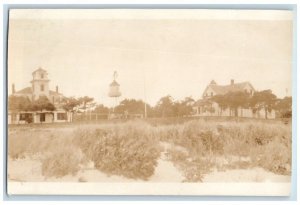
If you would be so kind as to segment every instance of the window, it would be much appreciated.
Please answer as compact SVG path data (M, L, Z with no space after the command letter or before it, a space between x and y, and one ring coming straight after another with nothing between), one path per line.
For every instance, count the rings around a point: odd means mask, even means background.
M41 113L40 116L40 122L45 122L45 113Z
M26 115L23 113L24 114L20 114L19 119L20 121L24 121L26 119Z
M21 113L19 119L21 121L26 121L27 123L31 123L33 121L33 117L31 113Z
M44 85L41 85L40 89L41 87L41 91L44 91Z
M44 78L44 74L41 74L41 78L43 79Z
M60 120L66 120L67 118L67 117L66 113L57 113L57 119Z

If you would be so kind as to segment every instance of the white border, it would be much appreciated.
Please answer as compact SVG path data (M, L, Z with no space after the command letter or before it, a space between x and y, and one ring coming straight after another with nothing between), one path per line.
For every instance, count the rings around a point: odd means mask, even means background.
M0 9L3 17L3 4L12 4L16 3L23 4L50 4L48 3L57 4L92 4L96 3L105 4L197 4L201 3L208 4L236 4L234 3L243 4L297 4L297 9L299 13L299 0L244 0L246 1L238 0L184 0L186 1L178 0L101 0L53 0L49 1L39 0L3 0L2 5ZM236 201L231 201L230 199L227 201L217 201L212 199L208 199L204 201L184 202L186 201L173 202L175 201L167 202L154 202L159 204L192 204L190 203L203 204L259 204L297 204L297 201L275 201L278 199L274 198L274 201L263 201L263 199L260 201L243 201L244 202ZM2 204L40 204L40 201L16 201L8 202L6 201ZM140 204L141 202L134 201L120 202L116 201L112 202L103 202L102 200L101 204ZM60 201L59 204L87 204L87 202L82 201L76 202ZM0 106L3 108L4 97L4 93L2 93L0 102ZM3 123L3 118L0 118L0 130L4 130ZM47 201L43 204L58 204L58 201ZM0 81L1 85L4 85L4 76L0 74ZM299 15L298 13L297 22L297 32L299 35ZM1 58L0 62L3 66L3 49L0 50L2 58ZM1 152L0 156L2 164L4 159L3 152ZM0 172L1 176L1 182L3 182L3 168ZM297 96L300 96L300 92L297 84ZM151 200L143 203L151 204L155 203ZM299 119L295 126L300 127ZM300 75L298 70L297 75L297 79L299 79ZM1 109L0 116L3 116L3 109ZM297 148L300 144L300 139L297 142ZM297 192L298 198L300 196L298 187ZM1 21L0 25L3 29L3 21ZM0 32L1 38L3 39L3 32ZM0 140L2 146L3 144L3 137ZM98 204L100 203L96 201L92 202L88 202ZM299 39L297 43L297 48L299 48ZM299 158L297 158L297 163L299 166ZM3 190L1 190L1 195L3 198ZM0 42L3 48L3 40ZM299 107L299 101L297 101L297 107ZM299 110L297 110L297 118L299 114ZM297 178L297 184L299 184L299 178ZM297 169L297 176L299 173L299 169ZM32 200L37 199L33 198L29 198ZM297 155L297 151L296 149L296 157ZM3 89L0 90L3 92Z
M150 183L95 183L62 182L8 182L8 193L25 195L28 194L57 195L133 195L186 195L211 196L215 195L222 196L230 196L234 195L245 196L288 196L290 193L290 183Z
M175 19L179 19L184 20L189 19L198 20L196 19L217 20L292 20L294 14L290 11L278 10L236 10L230 9L226 10L214 9L157 9L159 10L151 9L105 9L88 9L88 13L86 9L15 9L11 9L10 12L10 20L17 19L123 19L121 20L130 19L136 20L145 19L149 20Z

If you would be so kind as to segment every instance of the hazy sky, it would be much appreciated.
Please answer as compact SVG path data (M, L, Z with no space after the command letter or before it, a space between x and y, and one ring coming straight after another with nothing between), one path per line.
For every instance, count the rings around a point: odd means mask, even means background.
M292 21L287 19L281 20L261 20L256 18L251 20L252 15L245 19L180 18L180 12L174 19L170 18L153 19L141 18L132 19L120 18L54 18L11 18L9 24L8 67L8 83L9 95L11 91L11 84L15 82L16 90L30 86L31 73L40 66L49 72L50 88L54 91L56 84L65 96L92 96L99 103L111 105L113 100L108 97L108 89L115 69L118 73L117 81L121 84L122 99L127 98L144 99L144 81L145 79L146 101L153 105L163 96L170 94L175 100L190 96L198 100L208 83L213 79L219 84L229 84L231 78L237 82L250 81L256 90L271 89L279 97L285 96L287 88L289 96L291 94L292 42Z

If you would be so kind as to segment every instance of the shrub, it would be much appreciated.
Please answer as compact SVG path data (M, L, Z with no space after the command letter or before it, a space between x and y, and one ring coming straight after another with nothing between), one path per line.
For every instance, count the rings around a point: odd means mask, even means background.
M19 132L17 131L13 133L9 133L8 138L8 155L13 159L26 158L24 157L29 156L42 152L44 148L44 145L46 145L45 141L46 141L44 136L41 133L33 131L29 132L28 131L24 132Z
M126 124L116 126L106 127L99 129L78 130L75 134L75 144L77 144L88 158L94 162L96 168L108 174L122 175L123 176L136 179L138 178L146 180L153 175L157 164L157 160L161 152L158 141L152 134L151 127L143 123L124 123Z
M168 149L166 154L168 159L169 160L173 162L175 164L180 164L185 162L186 160L187 162L188 157L189 157L187 153L183 151L179 150L177 150L173 148L174 149Z
M290 169L291 161L291 129L287 126L275 121L271 123L267 122L245 121L247 122L225 122L221 123L211 122L207 122L199 120L193 120L180 125L163 127L166 129L159 128L163 140L186 148L189 152L190 158L194 160L199 157L211 159L217 156L215 155L222 154L225 158L228 156L238 156L240 161L241 157L247 157L252 160L252 165L260 166L275 173L288 174ZM248 162L239 161L227 166L229 166L241 168L250 167L250 161ZM189 164L191 165L185 165L191 167L190 172L200 173L203 172L204 166L197 166ZM177 152L176 158L180 159ZM188 176L193 176L192 174Z
M223 142L221 138L214 132L215 127L212 123L208 123L204 121L198 120L193 120L195 121L190 121L183 124L184 125L179 125L171 127L167 127L164 134L162 134L164 140L183 147L190 151L191 154L199 155L207 155L208 153L221 154L223 153ZM160 134L163 132L161 130Z
M8 155L13 159L23 158L25 157L26 149L26 144L24 140L25 139L21 137L16 133L10 133L8 136Z
M183 151L179 150L178 150L173 147L172 149L168 149L167 152L168 159L173 162L175 166L179 168L183 173L185 177L184 183L185 182L202 182L204 175L208 173L211 169L213 165L209 160L202 157L196 156L192 156Z
M252 159L257 165L277 174L279 174L290 175L291 169L291 147L290 145L286 145L283 143L281 143L279 139L275 139L275 140L270 142L264 146L259 150L258 149L256 154L252 155Z
M68 145L70 146L62 146L58 147L56 152L49 153L46 157L42 159L42 174L47 177L62 177L69 174L75 175L80 169L79 165L82 159L82 154L80 150L74 146Z
M213 162L212 164L209 160L202 158L195 158L191 161L186 161L186 163L183 169L183 171L185 175L185 181L183 182L202 182L204 175L210 172L212 167L213 167Z
M44 130L30 130L19 130L15 132L9 133L8 138L8 155L13 159L23 158L27 157L31 157L34 155L39 154L41 155L46 152L56 152L59 145L64 144L69 144L71 137L69 136L61 136L65 134L59 132L51 133Z

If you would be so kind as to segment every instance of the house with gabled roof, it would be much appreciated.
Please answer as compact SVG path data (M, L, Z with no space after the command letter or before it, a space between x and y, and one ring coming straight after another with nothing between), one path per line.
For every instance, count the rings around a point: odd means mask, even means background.
M234 111L228 108L224 109L216 102L211 98L218 95L224 95L230 92L244 92L252 96L254 94L255 90L251 83L247 81L239 83L235 83L233 78L228 85L219 85L213 80L208 84L202 94L202 98L195 102L193 108L194 116L235 116ZM265 117L265 111L261 110L255 111L250 108L238 108L237 112L239 117L263 118ZM273 110L267 113L269 119L275 118L275 111Z
M216 95L224 95L230 92L239 92L239 91L243 92L248 93L251 95L253 95L255 91L255 90L251 83L249 82L235 83L232 79L229 85L218 85L213 79L208 86L207 86L202 95L203 98L209 98Z
M24 111L14 112L8 109L8 124L25 124L27 119L34 123L61 122L66 122L70 120L70 113L63 109L63 102L65 98L63 94L59 92L57 85L55 90L50 90L49 85L50 80L48 79L48 75L47 71L41 68L39 68L32 73L31 86L22 89L17 92L15 88L15 84L12 84L12 96L20 96L28 98L32 102L38 99L43 96L47 97L50 102L54 105L56 111L49 111L45 110L41 111Z

